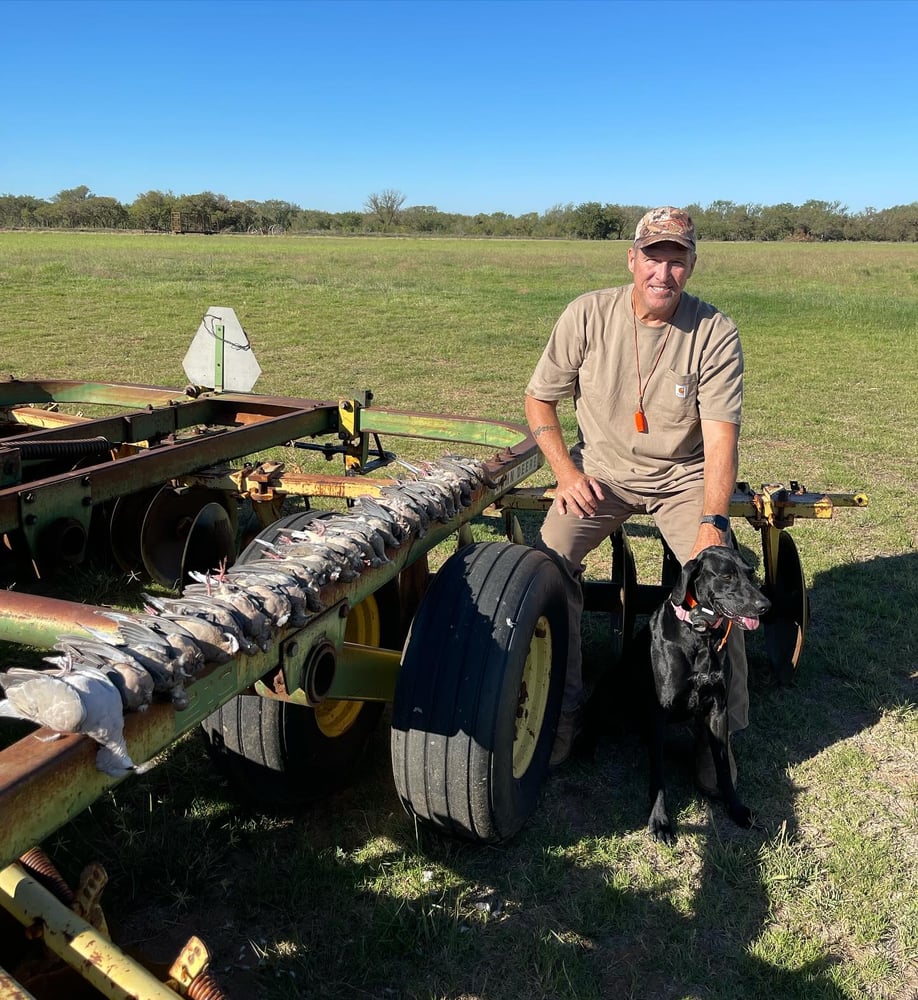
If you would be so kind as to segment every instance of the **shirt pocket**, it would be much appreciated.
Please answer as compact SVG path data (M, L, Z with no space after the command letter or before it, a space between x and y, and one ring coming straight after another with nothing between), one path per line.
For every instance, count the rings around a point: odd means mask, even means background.
M665 371L661 387L663 391L657 401L662 411L676 421L683 419L697 419L697 413L698 377L697 373L681 374L670 369Z

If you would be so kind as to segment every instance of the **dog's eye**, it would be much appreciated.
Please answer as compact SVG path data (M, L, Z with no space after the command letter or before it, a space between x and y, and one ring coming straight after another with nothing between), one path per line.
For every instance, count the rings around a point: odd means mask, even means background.
M730 573L721 574L720 579L727 581L732 581L734 578L734 574Z

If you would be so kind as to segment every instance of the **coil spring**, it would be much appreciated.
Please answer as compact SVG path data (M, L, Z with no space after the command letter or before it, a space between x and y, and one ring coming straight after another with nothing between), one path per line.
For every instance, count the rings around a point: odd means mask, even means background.
M60 458L70 459L104 454L112 450L112 444L103 437L73 440L31 441L12 442L12 446L19 449L22 459L27 460L44 460Z
M226 995L211 974L207 972L203 972L194 979L187 989L187 997L191 1000L228 1000Z
M46 853L40 847L33 847L19 858L19 864L40 883L51 892L66 906L71 907L75 901L75 894Z

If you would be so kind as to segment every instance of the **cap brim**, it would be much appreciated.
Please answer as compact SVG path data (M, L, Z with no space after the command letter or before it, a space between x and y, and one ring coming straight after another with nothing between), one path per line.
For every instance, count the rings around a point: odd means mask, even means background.
M695 251L696 247L694 242L684 237L673 234L656 234L639 240L635 240L633 245L635 249L643 249L651 245L667 242L676 244L690 250Z

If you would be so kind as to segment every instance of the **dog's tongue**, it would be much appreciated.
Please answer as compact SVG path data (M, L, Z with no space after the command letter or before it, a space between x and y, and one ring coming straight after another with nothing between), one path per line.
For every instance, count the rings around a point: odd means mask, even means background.
M756 617L740 617L736 619L737 623L742 629L752 631L758 628L759 624L759 619Z

